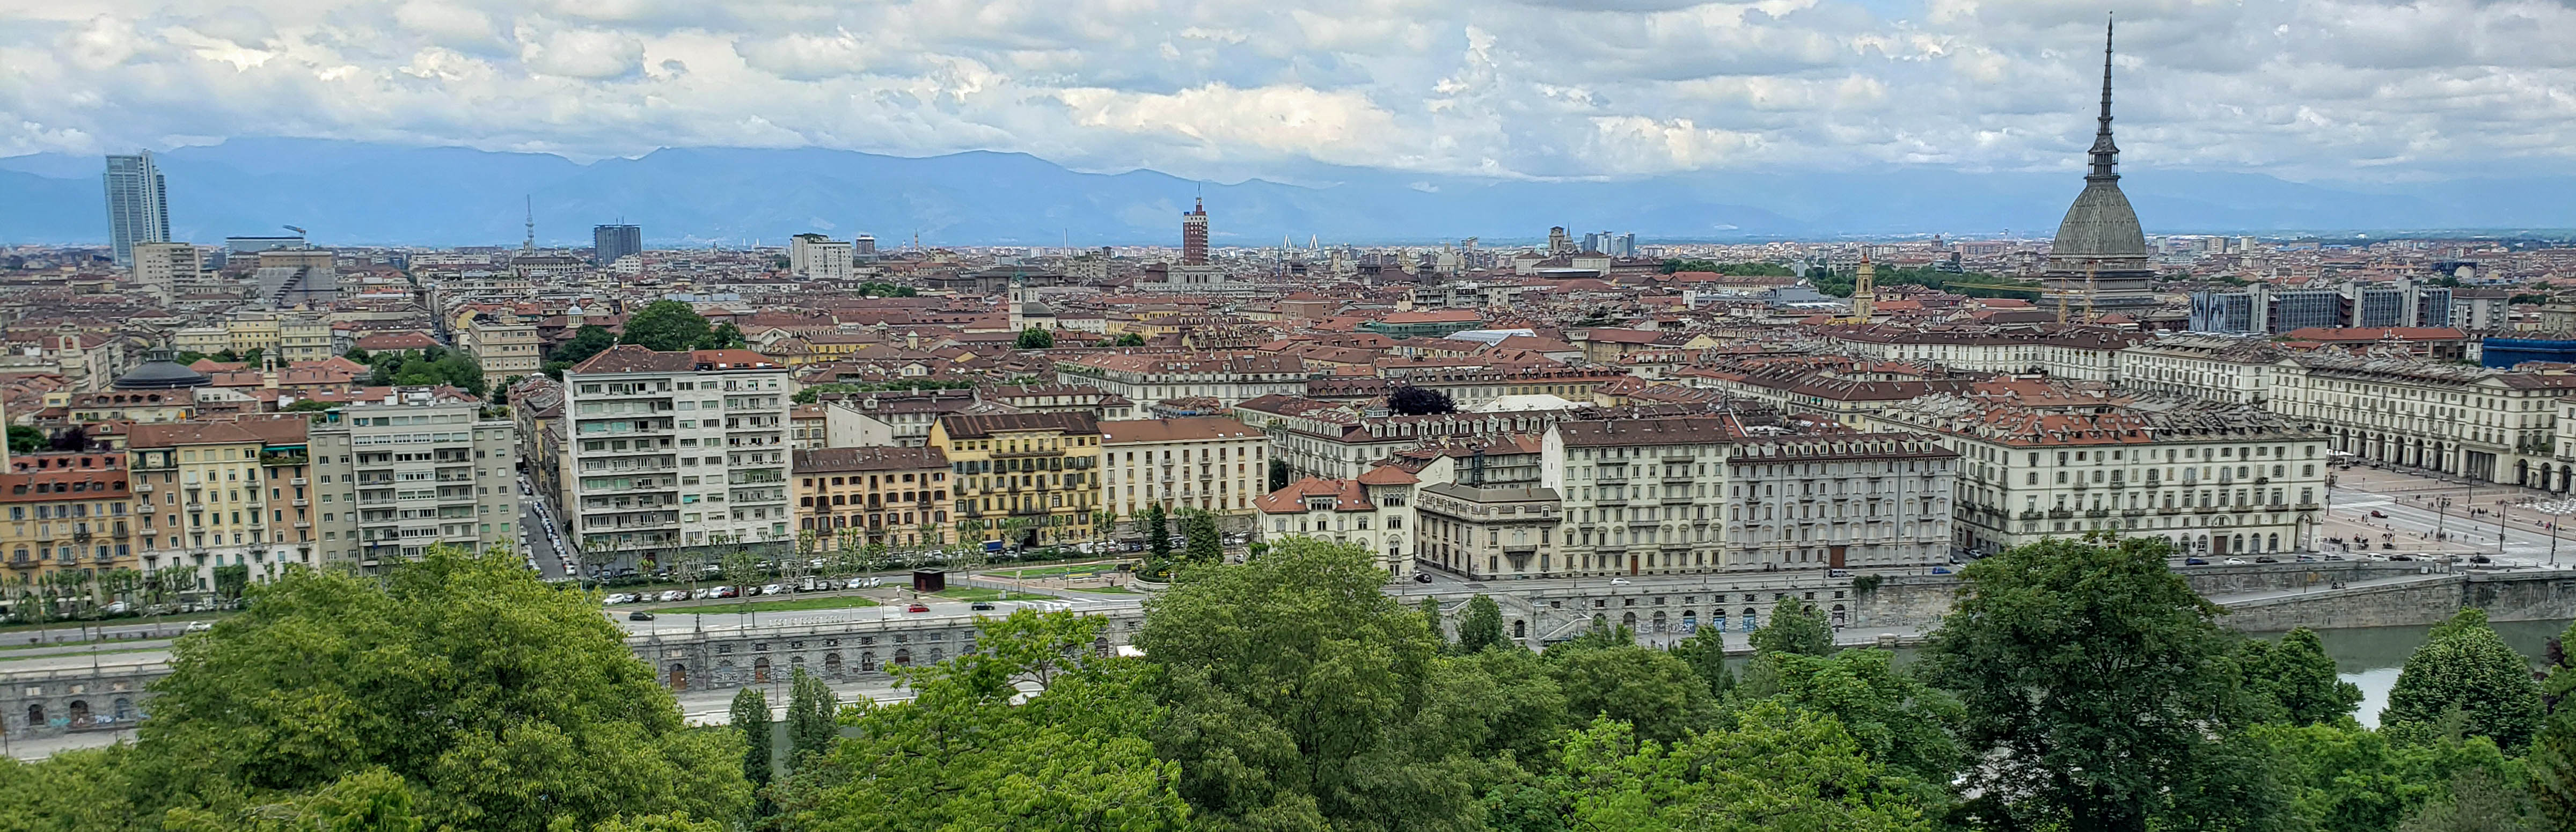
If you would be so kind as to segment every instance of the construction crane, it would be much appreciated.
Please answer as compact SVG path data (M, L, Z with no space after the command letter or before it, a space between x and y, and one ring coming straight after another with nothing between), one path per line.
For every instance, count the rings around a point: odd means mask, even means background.
M301 227L290 225L281 226L296 233L299 237L308 235L307 230Z

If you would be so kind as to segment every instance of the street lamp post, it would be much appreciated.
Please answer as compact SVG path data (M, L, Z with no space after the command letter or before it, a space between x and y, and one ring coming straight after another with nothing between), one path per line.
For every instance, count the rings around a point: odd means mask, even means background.
M2436 500L2437 510L2437 526L2436 541L2442 540L2446 533L2447 508L2451 503L2451 499L2447 496L2441 496Z
M2506 542L2506 525L2510 502L2499 501L2497 514L2498 520L2498 551L2497 556L2500 561L2505 556Z

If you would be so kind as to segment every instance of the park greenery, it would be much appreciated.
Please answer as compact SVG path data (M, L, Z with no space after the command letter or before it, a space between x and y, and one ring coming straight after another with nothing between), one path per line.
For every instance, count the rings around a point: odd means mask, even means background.
M466 352L433 346L420 350L400 350L363 353L353 351L352 358L368 365L371 371L366 383L376 386L424 386L449 385L479 396L485 395L487 384L481 365L473 356Z
M544 587L506 556L443 551L381 579L303 570L252 592L249 610L183 642L137 743L0 767L20 785L0 798L0 828L38 830L526 829L531 830L1508 830L2233 830L2402 832L2576 828L2576 666L2555 651L2540 681L2473 609L2435 630L2402 671L2380 729L2354 721L2358 697L2310 631L2268 640L2237 634L2171 570L2161 541L2099 537L2036 543L1970 564L1957 605L1910 663L1883 649L1838 648L1822 611L1791 597L1774 606L1748 657L1728 658L1714 629L1659 648L1607 623L1531 652L1512 612L1490 597L1408 604L1382 592L1388 578L1364 548L1292 536L1234 563L1196 551L1204 520L1181 513L1182 544L1164 549L1173 583L1150 598L1133 659L1105 650L1106 618L1028 609L979 620L974 650L936 664L891 668L908 699L842 705L818 679L796 674L779 722L761 688L739 692L730 729L692 729L586 595Z
M1874 266L1873 284L1881 289L1902 285L1919 286L1969 297L2037 299L2042 289L2035 281L2016 281L1989 274L1976 272L1947 272L1929 267L1898 267ZM1819 293L1835 297L1851 297L1855 291L1857 270L1841 271L1820 268L1809 270L1806 277Z
M1733 276L1762 276L1793 277L1798 274L1790 267L1782 264L1766 262L1746 262L1720 263L1704 259L1669 258L1663 261L1660 271L1666 275L1681 272L1708 272Z

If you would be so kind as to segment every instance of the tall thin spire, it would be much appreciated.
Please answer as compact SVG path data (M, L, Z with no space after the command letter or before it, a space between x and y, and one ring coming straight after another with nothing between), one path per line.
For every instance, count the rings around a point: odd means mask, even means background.
M2096 139L2090 149L2090 168L2087 175L2088 180L2115 181L2118 177L2116 170L2116 157L2119 151L2113 140L2111 104L2112 100L2112 46L2113 22L2106 18L2105 54L2102 91Z
M525 222L526 235L523 242L523 252L533 252L533 218L532 195L522 195L525 202L526 217Z

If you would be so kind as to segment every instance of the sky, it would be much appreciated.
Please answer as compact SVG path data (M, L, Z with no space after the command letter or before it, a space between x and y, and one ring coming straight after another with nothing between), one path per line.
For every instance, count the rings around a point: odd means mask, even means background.
M672 146L825 147L912 156L980 149L1026 152L1088 172L1150 168L1197 179L1318 181L1358 170L1524 178L1640 178L1697 170L1846 171L1909 164L1963 170L2076 171L2092 131L2106 6L2034 0L1528 0L1017 0L848 3L702 0L0 0L0 156L49 151L88 154L217 142L231 136L287 136L557 153L581 161ZM2413 181L2576 170L2576 7L2518 0L2153 0L2118 7L2117 129L2126 164L2270 174L2292 180Z

